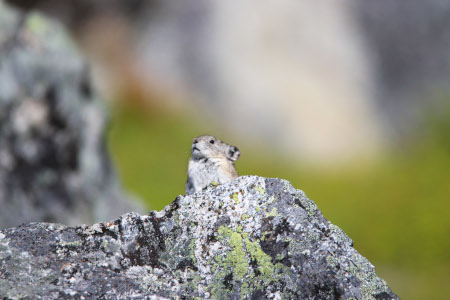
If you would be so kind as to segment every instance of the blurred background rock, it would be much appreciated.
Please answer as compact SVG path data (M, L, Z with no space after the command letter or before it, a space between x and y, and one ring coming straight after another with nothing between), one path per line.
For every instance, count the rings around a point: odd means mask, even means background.
M59 20L68 27L90 60L97 85L106 99L111 100L113 118L108 142L125 186L143 200L149 209L160 209L184 191L185 173L192 137L208 133L240 147L242 155L236 166L241 175L250 174L288 179L315 201L328 219L343 228L355 241L355 247L375 265L380 276L386 279L400 297L410 299L441 299L449 294L450 266L450 221L448 217L450 188L450 6L449 0L411 1L245 1L214 2L201 0L104 1L76 0L65 3L55 0L8 0L12 3L28 10L38 9Z
M92 223L114 218L122 214L139 208L122 191L107 153L105 139L106 113L105 103L99 98L92 85L86 63L71 40L61 26L36 14L23 15L6 7L0 1L0 229L17 226L25 222L41 221L71 224Z

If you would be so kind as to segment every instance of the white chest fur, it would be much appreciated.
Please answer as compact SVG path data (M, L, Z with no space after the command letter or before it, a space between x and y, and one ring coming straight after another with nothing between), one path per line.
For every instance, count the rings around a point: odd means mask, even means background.
M191 159L188 166L188 180L186 185L186 189L189 194L189 191L197 192L202 190L211 184L215 182L222 184L225 183L230 182L239 176L238 175L234 167L234 163L223 157L213 157L213 158L197 160Z

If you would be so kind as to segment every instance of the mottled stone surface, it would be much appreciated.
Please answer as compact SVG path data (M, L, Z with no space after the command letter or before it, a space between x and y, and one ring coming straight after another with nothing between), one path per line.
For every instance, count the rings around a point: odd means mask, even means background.
M313 201L307 198L303 192L295 189L285 180L264 178L255 176L243 176L229 184L209 188L205 191L188 196L180 196L161 212L151 212L145 217L131 212L116 220L88 226L68 227L56 224L34 223L0 231L0 295L9 298L67 298L76 296L88 298L163 297L171 298L258 299L397 299L384 280L377 277L374 267L352 247L352 241L342 230L325 219Z
M92 86L87 64L59 24L44 18L37 14L22 14L8 7L0 0L0 229L15 226L25 222L42 221L70 224L92 223L116 217L137 207L122 194L105 148L104 138L106 123L106 109Z

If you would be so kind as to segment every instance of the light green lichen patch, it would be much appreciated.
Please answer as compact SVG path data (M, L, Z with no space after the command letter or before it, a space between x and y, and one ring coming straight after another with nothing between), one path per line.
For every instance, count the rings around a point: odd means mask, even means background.
M245 240L246 248L248 252L253 260L256 260L258 267L259 272L261 272L262 278L265 280L271 280L271 276L272 276L274 272L275 266L272 264L271 259L267 254L262 251L258 242L251 242L247 237Z
M231 250L222 258L221 262L223 267L232 269L235 279L241 280L247 272L248 268L248 264L245 258L245 254L243 250L242 236L237 232L233 231L227 227L221 226L219 229L219 235L223 235L223 236L228 238L228 243L231 248Z
M260 193L262 195L266 194L265 193L265 189L261 186L258 185L253 188Z
M273 264L270 256L263 252L259 244L259 240L251 241L246 233L241 233L239 230L235 231L222 225L218 230L219 236L222 236L222 241L226 241L230 249L225 252L223 256L216 256L214 259L217 265L216 282L210 285L209 289L213 297L219 299L224 298L231 291L224 286L223 280L227 275L232 274L232 279L236 282L240 282L240 293L242 297L246 296L250 291L259 288L277 280L277 275L285 267L280 264ZM288 270L283 270L285 272Z
M278 216L276 207L275 207L268 213L266 213L266 217L274 217Z
M234 193L230 196L238 205L240 202L238 195L240 193L236 192Z
M189 256L192 260L195 265L196 262L196 258L194 254L195 244L196 240L192 238L189 244Z
M242 213L241 220L244 221L249 218L250 218L250 216L244 213L243 215Z
M214 187L213 188L218 186L219 185L221 184L218 182L212 182L210 185L210 187Z

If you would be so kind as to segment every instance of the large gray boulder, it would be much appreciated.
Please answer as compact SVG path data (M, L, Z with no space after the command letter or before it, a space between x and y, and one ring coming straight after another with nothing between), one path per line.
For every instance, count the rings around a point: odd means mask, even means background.
M93 88L86 63L60 25L36 14L23 14L8 7L0 0L0 228L16 226L25 222L38 221L57 222L68 224L92 223L116 217L137 207L121 191L107 153L104 140L106 121L106 110L103 103Z
M32 223L0 231L0 297L15 299L29 297L36 299L74 298L81 299L165 298L262 299L398 299L383 279L377 277L374 266L354 249L352 240L339 228L325 219L313 201L307 198L302 190L296 190L288 181L254 176L243 176L231 183L210 188L205 191L188 196L180 196L162 211L143 216L133 213L126 214L116 220L88 226L67 227L59 224Z

